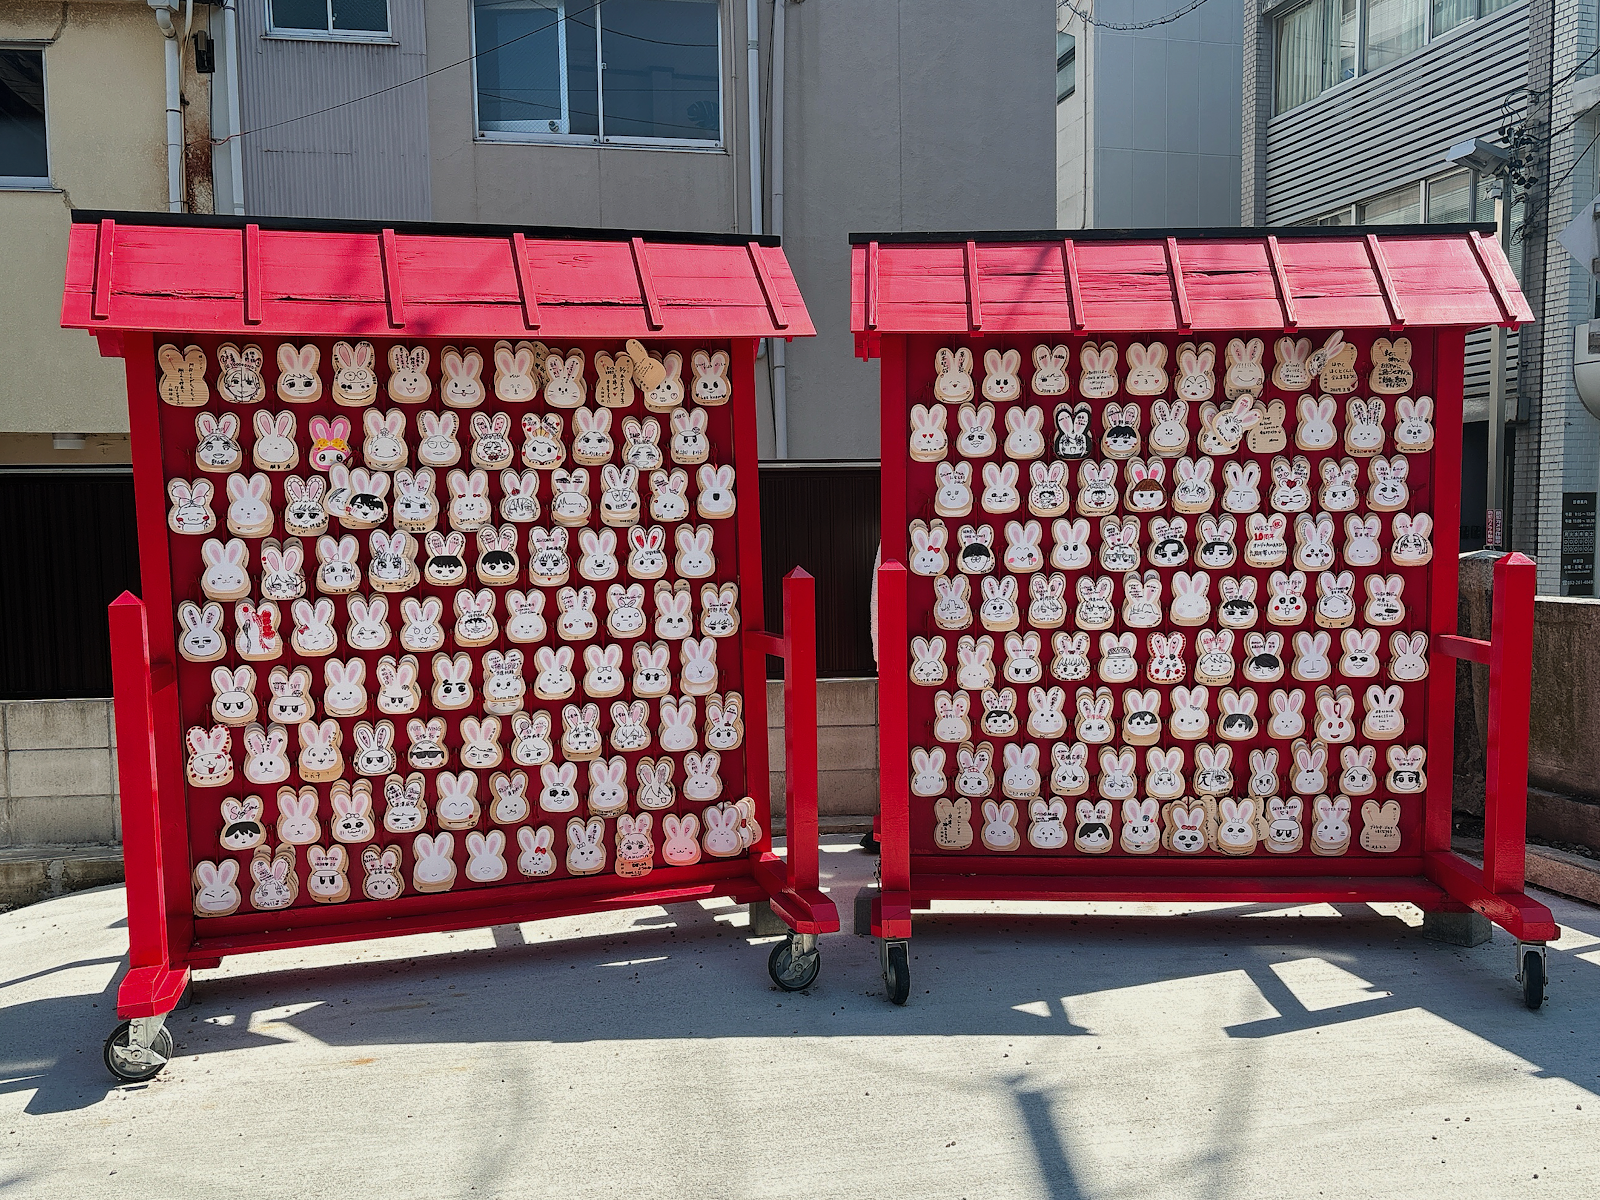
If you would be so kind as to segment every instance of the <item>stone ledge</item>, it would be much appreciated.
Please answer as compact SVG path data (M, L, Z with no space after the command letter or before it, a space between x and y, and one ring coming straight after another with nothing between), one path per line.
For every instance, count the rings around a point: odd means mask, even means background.
M0 908L17 907L83 889L121 882L124 876L121 846L113 845L37 845L0 848Z
M1529 844L1526 848L1526 880L1528 884L1600 907L1600 861L1553 848ZM1452 840L1452 849L1481 863L1483 842L1478 839L1455 836Z

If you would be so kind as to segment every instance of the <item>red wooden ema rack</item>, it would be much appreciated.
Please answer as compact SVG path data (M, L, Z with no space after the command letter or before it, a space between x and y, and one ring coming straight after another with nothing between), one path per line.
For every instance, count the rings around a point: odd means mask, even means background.
M160 1025L195 969L239 953L722 897L767 903L794 932L768 965L781 986L807 986L819 967L815 936L839 928L834 905L818 888L813 585L798 569L783 581L783 630L764 629L754 379L758 339L815 335L789 266L776 240L679 234L76 213L70 241L61 325L87 330L126 365L143 598L124 594L110 608L129 911L130 960L105 1061L125 1079L153 1075L170 1045ZM787 859L772 852L764 679L767 655L785 659Z
M1530 1005L1542 997L1542 943L1557 935L1549 911L1522 892L1534 564L1515 553L1496 564L1492 640L1456 635L1461 425L1464 334L1487 323L1513 327L1532 318L1498 245L1477 225L1416 228L853 235L852 323L860 356L881 359L883 563L879 575L882 889L871 910L891 1000L905 1002L912 913L944 899L1274 902L1409 901L1430 912L1482 913L1525 943L1518 965ZM1450 850L1455 660L1490 666L1486 857L1481 870Z

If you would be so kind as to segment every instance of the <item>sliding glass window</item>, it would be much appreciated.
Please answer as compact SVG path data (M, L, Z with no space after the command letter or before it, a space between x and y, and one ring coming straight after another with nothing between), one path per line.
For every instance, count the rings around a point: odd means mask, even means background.
M541 140L717 146L722 143L720 12L717 0L478 0L473 4L479 136L509 140Z

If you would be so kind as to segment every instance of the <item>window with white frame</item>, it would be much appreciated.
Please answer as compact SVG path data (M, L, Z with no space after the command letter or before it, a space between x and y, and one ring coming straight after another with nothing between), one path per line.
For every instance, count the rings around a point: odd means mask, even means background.
M45 110L44 53L42 49L0 46L0 188L27 188L48 187L50 182Z
M718 0L475 0L473 7L478 131L486 139L653 144L698 147L720 146L723 137L720 8Z
M1056 97L1058 105L1075 93L1075 36L1058 31L1056 35L1057 56L1056 75Z
M360 40L388 38L390 31L387 0L268 0L269 33L279 36L302 37L317 37Z
M1275 113L1284 113L1361 74L1376 71L1411 54L1429 42L1470 21L1488 16L1516 0L1309 0L1276 19Z

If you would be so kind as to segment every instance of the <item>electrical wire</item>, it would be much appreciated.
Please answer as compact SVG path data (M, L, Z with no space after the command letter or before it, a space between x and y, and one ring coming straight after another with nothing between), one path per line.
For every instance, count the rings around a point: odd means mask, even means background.
M1549 189L1550 194L1555 193L1589 152L1600 140L1600 131L1595 136L1584 150L1574 159L1572 163L1558 180Z
M1064 9L1072 13L1087 24L1099 28L1115 31L1135 31L1153 28L1177 21L1202 6L1207 0L1192 0L1180 9L1161 17L1147 21L1134 23L1114 23L1097 20L1091 13L1083 11L1071 0L1062 0L1058 5L1058 11Z

